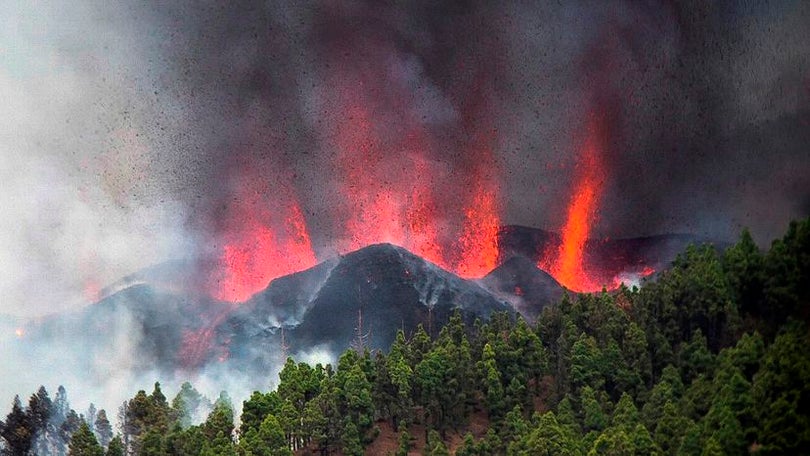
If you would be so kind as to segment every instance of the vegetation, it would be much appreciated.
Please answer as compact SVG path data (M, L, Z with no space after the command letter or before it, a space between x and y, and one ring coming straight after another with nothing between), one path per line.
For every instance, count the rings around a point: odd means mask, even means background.
M54 454L93 455L213 455L362 454L385 427L395 434L390 454L459 455L591 455L810 454L810 333L807 326L810 300L810 219L791 224L787 234L762 253L745 231L737 244L720 254L709 246L688 248L669 268L644 287L565 298L556 306L546 309L534 325L500 314L468 328L456 314L433 341L423 329L409 335L400 332L388 353L349 350L341 355L336 366L308 365L287 359L276 391L256 392L244 402L239 428L235 428L232 402L224 393L211 405L187 383L170 405L157 383L150 395L141 390L120 408L118 434L114 438L104 410L96 412L94 421L69 409L62 387L52 402L44 388L32 395L26 408L17 396L0 430L5 454L24 455L41 448ZM210 408L206 421L194 425L193 417Z

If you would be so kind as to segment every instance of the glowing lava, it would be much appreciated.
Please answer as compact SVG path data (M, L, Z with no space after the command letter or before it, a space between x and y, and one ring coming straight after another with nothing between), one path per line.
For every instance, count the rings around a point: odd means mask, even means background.
M455 269L456 273L463 278L481 278L493 270L497 265L499 255L498 240L498 233L500 224L495 193L479 186L473 200L465 212L465 221L460 241L460 259Z
M306 269L315 265L317 260L313 251L303 215L297 203L290 203L283 217L271 218L267 215L260 217L261 211L257 214L242 214L241 226L239 230L224 247L221 262L221 271L222 277L215 288L213 295L218 299L231 302L242 302L265 287L272 279Z
M471 187L468 193L449 204L447 195L437 188L437 184L443 185L453 177L443 173L441 166L430 160L431 138L424 126L408 109L398 110L397 104L380 106L377 99L358 88L365 84L349 85L345 83L353 77L336 78L334 95L343 115L334 117L334 133L328 137L327 146L335 150L336 168L339 172L342 200L333 217L341 222L339 252L346 253L377 243L390 243L400 246L441 267L466 278L481 278L497 266L498 252L497 236L500 224L497 185L495 179L486 179L480 169L494 169L491 149L484 138L476 137L467 146L470 155L476 157L479 164L474 181L463 183ZM401 119L397 130L374 121L380 113ZM447 219L459 220L455 225Z
M576 292L591 292L600 290L604 285L589 272L585 263L585 247L595 218L604 180L600 161L601 151L600 135L597 127L592 124L588 129L587 138L583 146L575 180L575 189L567 209L566 221L561 231L561 239L560 244L545 254L537 265L548 272L565 287Z
M494 154L495 133L485 120L491 115L484 90L475 83L474 101L458 105L464 133L447 135L450 119L432 119L414 98L413 77L422 77L404 61L390 59L400 51L362 40L364 52L359 60L354 53L334 52L325 57L333 63L317 99L324 109L318 111L320 149L325 163L322 187L335 192L313 217L318 220L318 244L343 254L382 242L401 246L426 260L466 278L481 278L497 266L500 199L497 165ZM304 218L291 185L290 174L282 161L274 172L262 174L237 164L229 181L234 186L233 203L217 216L217 234L223 241L212 295L220 300L240 302L264 288L272 279L314 266L316 262ZM458 148L462 153L450 160L446 151ZM466 169L459 173L451 165L458 160ZM390 62L381 67L368 61Z
M215 313L212 319L198 329L194 330L187 330L183 331L181 343L177 353L178 360L183 368L189 370L196 368L203 364L210 355L213 350L216 350L218 361L223 362L228 358L230 354L229 350L230 338L215 342L217 329L226 319L230 314L231 309L227 308Z

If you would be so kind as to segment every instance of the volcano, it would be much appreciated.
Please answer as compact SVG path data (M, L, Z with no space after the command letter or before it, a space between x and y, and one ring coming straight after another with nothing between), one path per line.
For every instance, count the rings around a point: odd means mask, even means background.
M54 315L20 327L18 337L11 337L10 349L32 358L57 363L69 362L88 372L88 378L100 380L124 369L134 373L157 373L162 379L219 369L224 376L236 372L263 379L289 355L301 359L330 361L347 348L387 349L401 328L408 337L421 325L433 336L456 310L466 322L485 320L495 312L519 313L531 321L546 307L555 304L568 290L537 266L539 256L559 239L554 233L526 227L508 226L500 229L498 265L481 279L465 279L399 246L378 243L325 261L299 272L279 277L240 304L225 302L209 296L187 268L193 268L193 262L175 262L156 266L134 274L107 288L109 295L94 304L74 312ZM687 244L705 241L689 235L665 235L621 240L588 240L585 244L585 258L590 268L608 280L638 281L646 269L663 270ZM65 354L63 346L74 348Z
M598 289L605 288L609 290L617 288L622 282L629 286L638 284L641 279L667 267L688 245L712 244L719 248L724 248L727 244L696 235L675 233L620 239L587 239L584 243L582 259ZM508 225L499 230L500 264L504 264L509 259L516 256L528 258L538 264L542 262L546 253L559 245L562 241L560 236L555 233L535 228L513 225ZM580 290L570 290L576 292Z
M553 305L561 299L566 290L550 275L536 267L536 263L525 256L519 255L510 258L491 272L480 281L493 295L510 303L515 310L531 321L535 320L546 306Z
M309 270L273 281L267 289L259 293L238 308L219 330L219 337L231 338L232 356L250 364L255 361L250 352L236 348L247 346L258 338L277 338L280 345L280 329L285 328L285 349L294 354L315 347L338 354L351 346L362 345L371 349L385 349L393 342L397 329L403 329L407 335L413 333L420 324L430 333L436 334L454 311L458 310L466 321L471 323L477 318L486 319L494 312L514 312L510 305L494 296L476 282L463 279L399 247L388 244L377 244L352 252L335 261L322 264Z
M70 362L85 369L90 377L103 378L106 360L127 358L125 367L137 372L157 371L166 379L178 372L195 372L217 364L230 371L237 369L263 378L288 355L302 356L313 350L334 355L359 344L368 349L387 349L400 328L410 335L421 325L433 336L457 309L468 324L477 318L486 319L494 312L515 312L509 303L493 294L476 281L464 279L402 248L387 244L376 244L321 263L311 268L273 280L266 288L239 305L220 301L163 280L147 281L159 267L131 276L111 289L113 293L92 305L75 312L51 316L25 327L25 338L17 341L14 349L38 359L50 359L57 356L54 347L80 347L69 355Z

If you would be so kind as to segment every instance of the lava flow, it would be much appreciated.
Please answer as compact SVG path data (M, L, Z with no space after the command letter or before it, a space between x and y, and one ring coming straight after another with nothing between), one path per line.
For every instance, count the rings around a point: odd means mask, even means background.
M592 225L595 220L597 208L604 180L600 160L602 144L599 129L592 123L588 129L587 138L583 146L575 178L575 189L568 206L566 222L562 228L560 244L547 250L537 266L545 270L566 288L578 292L591 292L600 290L604 284L588 270L585 260L585 248Z

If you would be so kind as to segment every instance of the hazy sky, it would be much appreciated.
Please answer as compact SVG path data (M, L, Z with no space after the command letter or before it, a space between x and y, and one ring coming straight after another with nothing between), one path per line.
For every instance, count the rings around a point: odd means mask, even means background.
M217 248L230 206L250 188L261 205L292 194L300 202L318 254L327 255L337 234L334 206L340 207L345 174L336 139L356 123L351 108L359 105L372 124L374 161L356 165L384 186L410 183L408 163L423 162L439 192L438 211L452 218L455 203L472 189L475 174L498 184L502 222L556 230L562 223L584 130L594 111L607 118L607 137L601 152L605 180L596 232L599 236L622 237L668 232L691 232L728 240L746 225L763 245L782 232L790 219L810 214L810 5L806 2L757 2L757 6L712 2L460 2L286 2L220 2L3 1L0 12L0 313L35 314L81 305L99 288L144 266Z

